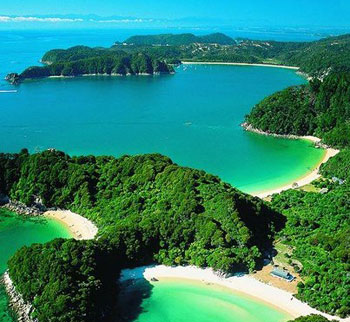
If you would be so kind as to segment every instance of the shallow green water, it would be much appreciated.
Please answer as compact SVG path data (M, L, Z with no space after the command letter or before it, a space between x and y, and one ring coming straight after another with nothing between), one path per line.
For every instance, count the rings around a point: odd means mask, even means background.
M125 321L144 322L210 322L214 321L227 322L279 322L288 321L291 317L286 313L278 310L264 303L245 296L239 295L228 290L222 287L181 280L162 281L150 284L143 280L139 280L133 286L129 286L124 292L124 304L128 308L129 305L139 307L138 313L132 315L124 312ZM141 297L143 297L141 304L137 306Z
M59 223L51 219L49 219L34 217L30 218L17 215L11 212L0 209L0 276L6 269L6 264L9 258L14 254L16 250L25 245L29 245L33 243L43 243L58 237L69 238L71 236L65 227L64 227ZM12 320L7 309L7 300L3 289L0 287L0 321L5 322L12 321Z
M16 94L0 95L0 136L7 139L1 142L0 151L15 152L26 146L33 152L53 147L74 155L85 154L108 154L119 156L124 154L161 153L171 157L177 164L198 168L219 176L224 180L247 192L251 192L273 188L294 180L303 175L321 159L323 152L313 148L309 142L272 138L244 132L239 125L254 105L269 94L291 85L306 82L292 70L262 67L222 66L193 65L179 67L176 74L151 77L86 77L74 79L58 79L31 81L21 84Z

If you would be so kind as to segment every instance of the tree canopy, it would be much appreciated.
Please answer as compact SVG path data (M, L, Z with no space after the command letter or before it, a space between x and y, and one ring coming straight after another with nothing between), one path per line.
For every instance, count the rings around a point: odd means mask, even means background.
M276 93L266 98L252 109L249 115L246 116L246 121L254 127L263 131L277 134L310 135L314 135L322 138L325 143L337 147L345 147L350 145L350 73L336 73L328 76L321 82L318 80L311 81L308 85L297 86L291 87Z

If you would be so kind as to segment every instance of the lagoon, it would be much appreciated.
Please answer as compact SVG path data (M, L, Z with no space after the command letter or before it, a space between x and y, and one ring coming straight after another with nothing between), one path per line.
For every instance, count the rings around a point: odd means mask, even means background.
M122 289L121 298L119 303L123 308L122 315L125 321L142 322L209 322L213 321L228 322L265 322L269 321L278 322L288 321L292 318L289 314L263 302L247 296L233 292L226 288L213 284L207 285L203 283L190 280L178 279L161 279L160 281L150 283L141 278L133 280L133 283L126 286Z

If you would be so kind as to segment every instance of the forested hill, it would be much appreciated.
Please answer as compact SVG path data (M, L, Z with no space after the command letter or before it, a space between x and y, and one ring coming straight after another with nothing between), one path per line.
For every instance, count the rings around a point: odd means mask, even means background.
M208 266L225 271L233 271L240 269L252 270L259 264L262 249L268 245L274 232L276 217L262 201L242 193L205 172L181 167L173 163L169 158L159 155L125 156L118 159L111 157L86 157L72 158L62 152L46 151L40 154L29 155L25 152L18 155L0 155L0 188L12 198L28 204L32 204L34 196L40 196L45 205L74 210L83 214L98 224L100 239L105 239L119 247L124 242L127 251L143 247L142 257L146 260L156 259L159 263L174 264L194 264L200 266Z
M148 35L143 35L133 36L125 40L123 43L133 45L156 45L168 46L187 45L195 43L211 44L228 45L232 45L236 43L236 41L230 37L224 34L220 33L215 33L203 36L196 36L190 33L184 34L170 34Z
M117 50L101 48L93 48L82 46L77 46L66 50L54 50L47 52L41 60L46 66L33 66L26 69L20 74L12 73L7 76L7 80L13 83L17 83L26 79L40 78L54 76L70 76L93 75L136 75L145 74L150 75L164 73L172 73L174 68L164 61L150 56L145 53L139 52L128 54L121 50Z
M321 169L326 178L338 175L347 181L342 185L325 181L329 192L325 194L297 191L288 191L273 197L271 207L262 201L240 192L205 172L177 166L168 158L160 155L126 156L118 158L102 156L70 157L64 153L52 150L30 155L25 149L20 154L0 154L0 192L7 194L12 198L30 204L39 196L46 205L71 209L96 222L99 228L98 240L86 242L56 240L47 244L21 248L9 262L9 272L17 288L25 298L33 304L39 321L71 321L80 316L82 321L100 321L112 310L113 304L107 299L116 298L118 291L110 281L115 279L123 267L148 264L153 261L170 265L193 264L202 267L209 266L222 271L231 272L258 268L262 258L262 253L274 239L287 244L292 250L291 263L297 260L297 267L304 281L298 284L298 298L321 310L344 317L350 315L349 250L349 176L347 172L350 166L348 152L341 152L335 161ZM306 320L317 321L316 316Z
M81 317L79 321L100 321L110 302L101 299L116 299L113 281L121 267L150 264L155 261L169 265L193 264L202 267L209 266L221 271L230 272L256 269L261 263L263 250L270 247L274 234L283 224L283 219L260 200L242 193L205 172L181 167L173 163L169 158L160 155L126 156L118 158L103 156L71 157L61 152L51 151L30 155L24 150L19 154L0 154L0 191L15 199L31 205L35 196L40 196L44 204L73 210L93 220L99 227L98 239L90 242L56 241L49 244L24 247L9 262L10 275L18 289L26 299L34 305L36 316L40 317L39 321L76 321L77 316Z
M177 35L169 34L130 37L122 43L118 42L110 48L91 48L84 46L76 46L67 50L57 49L49 51L43 56L42 61L47 66L31 67L20 74L14 73L9 74L7 78L11 82L15 83L28 78L35 78L53 76L77 76L85 74L104 74L111 75L172 73L174 68L169 64L178 64L182 61L196 61L250 63L275 64L295 66L312 77L322 79L332 73L350 71L350 35L331 37L312 42L288 42L266 41L243 39L233 39L221 33L216 33L203 36L196 36L192 34L181 34Z
M245 120L254 127L265 132L280 134L309 135L314 135L323 139L326 144L340 148L350 146L350 73L335 73L328 76L322 81L316 80L312 81L307 85L297 86L291 87L271 95L255 106Z
M333 72L346 71L350 71L350 35L344 35L336 37L331 37L312 42L290 42L264 41L244 39L233 39L223 34L218 33L205 36L197 36L190 34L183 34L175 35L169 34L161 35L139 36L129 38L122 43L116 43L115 47L129 52L133 52L141 50L148 53L152 56L173 61L207 61L226 62L279 64L299 67L301 71L313 76L323 78L327 75Z

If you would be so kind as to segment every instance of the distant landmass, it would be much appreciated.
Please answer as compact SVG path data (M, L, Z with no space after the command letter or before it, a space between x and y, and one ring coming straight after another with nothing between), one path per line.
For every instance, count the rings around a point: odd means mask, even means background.
M288 42L266 41L243 39L234 39L221 33L217 33L201 36L197 36L190 33L183 34L169 34L134 36L127 39L123 43L117 42L110 48L92 48L84 46L77 46L66 50L58 49L52 50L43 55L42 62L46 66L38 66L30 67L21 73L11 73L5 78L13 84L28 79L55 76L108 75L131 75L169 73L174 71L172 65L179 64L183 61L200 62L223 62L261 64L268 64L299 67L300 71L312 77L323 78L331 73L338 72L350 71L350 35L331 37L312 42Z
M350 34L334 37L330 37L312 42L289 42L267 41L252 40L239 38L233 39L221 33L216 33L203 36L196 36L192 34L171 34L140 36L131 37L120 43L116 43L114 47L121 48L127 52L144 51L153 57L178 62L182 61L215 62L254 63L264 64L287 65L299 67L301 72L305 73L312 77L317 77L321 78L332 72L346 71L350 70Z
M133 36L125 40L123 43L131 45L169 45L173 46L182 45L187 45L195 43L210 44L210 43L224 45L231 45L236 44L236 41L232 38L222 33L215 33L207 35L201 36L197 36L188 32L183 34L169 34L149 35L145 35Z
M145 53L141 52L130 54L118 50L101 48L92 48L84 46L77 46L66 50L51 50L42 57L42 62L46 66L33 66L28 68L19 74L15 73L8 74L6 78L10 83L17 83L27 79L64 76L69 77L87 75L152 75L164 73L170 74L174 71L172 66L161 60L151 57Z

